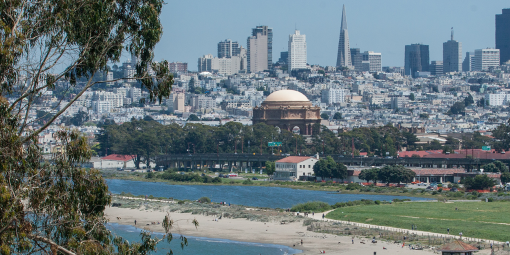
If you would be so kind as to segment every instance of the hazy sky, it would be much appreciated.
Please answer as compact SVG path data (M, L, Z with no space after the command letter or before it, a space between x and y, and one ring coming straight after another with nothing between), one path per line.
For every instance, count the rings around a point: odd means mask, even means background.
M254 1L240 0L167 0L161 16L164 32L161 40L156 48L155 60L162 60L187 62L189 70L197 70L197 59L206 54L217 56L217 43L226 39L237 41L245 48L247 37L251 35L251 29L258 25L267 25L273 29L273 62L277 61L281 51L287 51L289 34L294 32L295 27L307 36L308 63L334 67L336 60L342 7L345 3L351 49L359 48L363 51L373 51L382 53L382 66L404 66L404 46L415 42L430 45L430 60L442 60L442 43L450 39L450 27L454 27L455 39L462 43L463 53L482 48L495 47L495 14L500 14L502 8L510 8L510 2L506 0L474 1L464 0L428 0L424 1L412 0L343 0L258 0Z

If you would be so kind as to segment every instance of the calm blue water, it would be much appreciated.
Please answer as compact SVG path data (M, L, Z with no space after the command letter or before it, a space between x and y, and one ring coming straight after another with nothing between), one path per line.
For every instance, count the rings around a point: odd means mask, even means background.
M111 192L117 194L123 192L130 193L134 195L152 195L155 197L170 197L181 200L185 199L192 200L196 200L204 196L208 197L214 202L224 202L248 206L274 208L289 208L299 203L304 203L310 201L322 201L331 204L356 200L367 199L374 200L389 201L395 198L403 199L408 198L412 200L426 200L423 198L382 195L350 194L345 194L322 191L303 190L297 189L275 187L255 186L227 186L205 185L172 185L165 183L132 181L113 179L107 179L107 183Z
M180 246L180 241L179 236L174 234L173 236L174 240L169 244L164 241L160 242L157 246L158 250L155 254L167 254L171 248L175 254L214 255L237 254L256 255L261 254L273 255L294 254L301 253L301 250L297 250L286 246L269 244L253 243L233 241L225 239L206 238L186 236L188 240L188 246L182 250ZM140 242L140 229L130 226L114 224L108 224L108 228L115 234L122 237L130 242ZM154 233L152 235L161 239L163 235L162 233Z

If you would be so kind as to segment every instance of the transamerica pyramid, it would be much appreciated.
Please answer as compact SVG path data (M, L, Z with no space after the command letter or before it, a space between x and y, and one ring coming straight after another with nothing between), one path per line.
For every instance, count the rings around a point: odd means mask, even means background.
M345 9L345 5L343 5L342 17L339 42L338 49L337 62L336 66L338 70L339 69L343 67L350 67L352 66L350 50L349 39L347 27L346 14Z

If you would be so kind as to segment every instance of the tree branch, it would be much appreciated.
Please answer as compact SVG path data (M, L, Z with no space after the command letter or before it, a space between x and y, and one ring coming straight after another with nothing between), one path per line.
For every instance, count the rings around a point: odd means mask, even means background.
M57 248L57 250L65 254L70 255L75 255L77 254L57 244L53 241L47 238L30 234L27 236L36 241L38 241L46 243L52 246Z

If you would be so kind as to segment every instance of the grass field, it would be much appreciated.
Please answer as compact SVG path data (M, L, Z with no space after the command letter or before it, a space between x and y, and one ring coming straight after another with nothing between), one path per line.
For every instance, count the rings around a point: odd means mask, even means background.
M508 217L510 209L510 202L494 202L490 203L480 202L460 202L452 203L430 202L414 202L410 203L397 203L381 205L358 206L339 208L327 215L328 218L340 220L349 220L355 222L408 229L413 225L417 226L417 230L446 234L449 227L451 234L458 235L461 231L465 237L471 237L488 239L502 241L510 241L510 217Z

